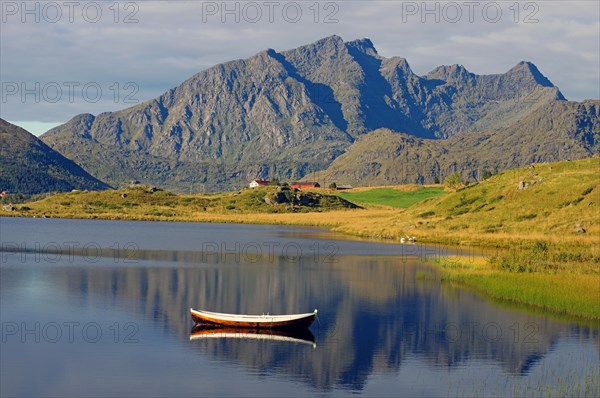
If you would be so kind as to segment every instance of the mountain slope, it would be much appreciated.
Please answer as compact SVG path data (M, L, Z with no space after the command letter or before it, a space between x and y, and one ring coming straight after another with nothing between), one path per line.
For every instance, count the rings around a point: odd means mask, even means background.
M446 140L436 140L424 139L384 129L377 130L361 137L345 154L339 157L325 170L306 176L307 181L317 179L324 184L330 183L364 185L383 185L409 183L431 183L443 181L450 173L459 172L468 180L475 181L481 179L486 171L492 173L540 162L581 159L589 157L600 151L600 100L580 102L554 101L547 106L541 108L509 127L490 132L458 134Z
M49 147L36 137L25 130L0 118L0 190L5 190L12 193L32 194L53 191L69 191L73 189L82 189L97 190L110 188L109 186L93 177L72 161L63 156Z
M276 177L295 179L325 167L346 150L361 135L378 128L387 128L425 138L445 138L463 132L503 128L549 103L564 100L560 91L531 64L524 61L502 75L477 76L461 66L440 67L423 77L415 75L404 58L382 58L369 39L346 42L336 35L305 46L279 53L270 49L244 60L237 60L214 66L196 75L157 98L127 109L93 116L88 114L80 115L43 135L42 140L66 156L72 158L97 177L116 185L135 179L181 191L189 189L190 178L217 189L236 187L255 177ZM206 169L213 167L223 172L215 174ZM166 163L169 173L160 172Z

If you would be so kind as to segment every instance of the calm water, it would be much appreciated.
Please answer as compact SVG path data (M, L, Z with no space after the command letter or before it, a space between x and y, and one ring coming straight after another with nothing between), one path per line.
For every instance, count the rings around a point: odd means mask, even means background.
M0 396L337 396L351 393L369 396L530 396L599 394L600 344L599 327L549 318L490 303L469 292L422 278L427 273L436 272L420 261L423 255L439 255L441 248L352 241L318 229L273 226L0 218L1 259L0 292L2 339L0 354ZM225 312L280 314L319 311L319 322L311 327L312 334L299 334L285 341L271 339L191 335L190 307Z

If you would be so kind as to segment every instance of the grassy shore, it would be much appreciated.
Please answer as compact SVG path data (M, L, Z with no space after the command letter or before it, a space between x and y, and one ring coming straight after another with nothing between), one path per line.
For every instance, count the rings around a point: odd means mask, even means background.
M447 280L472 287L496 299L538 307L548 311L591 319L600 319L600 189L597 177L600 173L600 157L578 161L542 164L505 172L457 191L443 194L439 187L414 187L363 188L340 192L325 189L309 190L309 194L319 195L318 201L309 207L284 204L272 205L265 203L264 197L277 188L246 189L237 193L181 195L139 187L100 192L73 192L54 195L42 200L16 205L13 212L0 210L0 215L145 220L248 223L320 226L350 235L374 239L398 241L403 236L415 236L418 242L460 246L476 246L484 248L491 260L484 265L450 268L440 263ZM363 208L353 209L342 198L357 202Z
M540 271L522 272L511 272L502 268L502 257L444 256L446 257L432 257L428 261L441 269L440 280L467 287L496 301L506 302L561 316L575 317L593 321L600 319L600 275L587 272L580 269L568 270L552 273ZM427 274L421 275L421 279L435 279L439 276Z

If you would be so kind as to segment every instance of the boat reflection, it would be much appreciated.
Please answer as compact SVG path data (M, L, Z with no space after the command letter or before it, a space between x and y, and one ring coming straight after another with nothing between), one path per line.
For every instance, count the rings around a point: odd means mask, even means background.
M316 340L312 332L306 328L302 328L286 330L264 329L233 328L229 327L216 327L213 325L196 325L191 329L189 337L190 341L196 340L217 339L239 339L264 340L284 342L306 344L311 345L316 349Z

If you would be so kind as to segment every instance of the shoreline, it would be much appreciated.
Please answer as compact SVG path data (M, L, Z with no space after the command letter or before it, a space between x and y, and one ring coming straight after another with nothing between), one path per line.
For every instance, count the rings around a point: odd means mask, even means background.
M497 256L513 247L505 242L495 242L490 240L488 245L470 245L465 248L478 255L467 258L464 254L449 256L435 255L431 258L423 257L424 261L434 266L441 273L440 282L460 286L496 303L508 305L527 311L539 312L552 316L586 322L595 322L600 320L600 300L594 301L590 294L594 286L600 286L600 274L559 270L547 273L538 271L514 272L501 269L488 260ZM265 214L257 214L242 221L238 216L218 215L193 219L182 217L171 218L124 216L94 214L89 217L77 217L64 214L46 218L72 219L81 220L173 222L290 226L317 228L325 232L335 233L341 239L352 241L366 241L380 243L401 244L398 238L385 238L355 234L338 229L339 225L324 222L317 224L299 220L282 220L264 219ZM448 239L426 239L419 239L418 244L432 244L454 249L466 246L448 244ZM2 214L1 217L35 218L19 214ZM583 303L580 297L587 297L593 300L588 303ZM485 252L489 249L495 249L493 253ZM543 300L552 300L550 305ZM570 286L563 290L562 285ZM557 292L558 296L553 295L553 291ZM448 261L449 257L455 260ZM370 210L357 210L365 212Z

